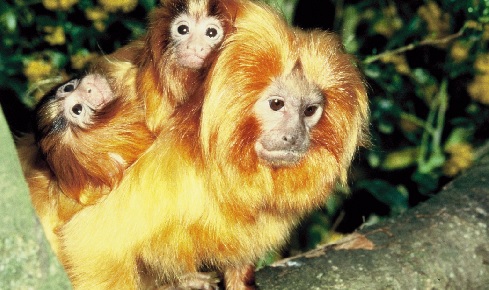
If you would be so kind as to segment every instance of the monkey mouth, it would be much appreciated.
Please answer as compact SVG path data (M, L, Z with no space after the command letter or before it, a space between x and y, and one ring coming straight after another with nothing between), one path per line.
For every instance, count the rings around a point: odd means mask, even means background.
M200 57L194 54L186 54L184 55L180 55L179 58L179 64L184 67L191 69L195 69L197 70L201 68L204 64L205 58Z
M291 166L297 164L302 158L306 153L301 151L295 150L285 150L281 149L273 150L266 149L259 141L255 145L255 150L259 158L269 164L273 166Z

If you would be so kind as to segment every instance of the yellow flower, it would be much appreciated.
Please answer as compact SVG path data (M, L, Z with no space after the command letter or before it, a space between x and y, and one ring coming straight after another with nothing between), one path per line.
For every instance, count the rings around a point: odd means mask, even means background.
M105 11L110 12L115 12L119 10L121 10L126 13L130 12L135 9L139 1L135 0L123 0L119 1L107 0L99 0L97 1L101 4Z
M49 63L43 60L31 60L25 65L24 70L24 75L28 78L29 82L36 82L41 80L50 76L53 70L53 66Z
M81 69L85 68L87 64L91 62L92 60L98 56L97 54L93 53L85 53L81 52L74 55L71 58L72 67L75 69Z
M473 81L468 85L468 92L471 98L485 105L489 105L489 73L485 73L487 74L480 74L475 76Z
M430 33L434 34L435 37L440 37L444 36L448 34L450 29L450 17L448 13L443 12L436 2L430 1L425 5L421 6L418 10L419 15L427 24L427 28Z
M435 84L427 84L429 85L424 85L422 88L423 95L426 101L426 102L431 103L436 97L439 92L439 87Z
M382 168L386 170L397 170L406 168L411 166L415 164L419 154L419 149L416 147L410 147L402 149L390 153L386 156L382 164Z
M93 8L88 8L85 13L86 13L87 20L88 19L92 21L95 28L96 29L101 32L105 31L106 27L105 21L108 17L108 13L100 7L95 7Z
M456 144L453 144L447 147L445 151L450 154L450 158L446 161L443 167L443 173L448 176L452 177L465 170L471 166L473 162L474 158L474 150L471 144L467 143L460 143Z
M100 21L95 21L94 24L95 29L101 32L105 31L106 27L106 24L104 22Z
M87 20L88 19L94 21L98 21L107 19L108 17L108 16L107 12L103 10L99 7L96 7L92 8L88 8L85 13L86 13Z
M61 10L65 11L68 10L73 6L79 2L79 0L42 0L42 2L45 8L49 10L55 11L56 10Z
M61 45L65 43L66 39L63 27L60 26L54 27L49 26L44 28L45 32L49 33L49 34L45 36L45 40L52 46L57 45Z
M394 64L396 71L401 74L405 75L409 75L410 73L410 69L406 59L404 55L396 54L389 54L381 58L381 61L385 63L390 63Z
M456 41L452 46L450 53L452 58L455 62L461 62L467 59L469 52L470 48L470 44L466 42L462 41Z
M484 73L489 73L489 53L485 53L487 54L482 54L478 55L474 64L474 68L479 72Z
M403 24L402 19L398 15L396 7L394 5L390 5L383 9L383 18L379 21L375 23L373 27L374 31L388 38L392 36L395 32L401 28Z
M487 42L488 40L489 42L489 24L488 26L487 24L483 26L483 29L482 40Z
M485 53L487 54L482 54L478 55L474 64L474 68L475 68L478 74L476 74L472 82L468 86L468 92L471 98L485 105L489 105L489 53Z

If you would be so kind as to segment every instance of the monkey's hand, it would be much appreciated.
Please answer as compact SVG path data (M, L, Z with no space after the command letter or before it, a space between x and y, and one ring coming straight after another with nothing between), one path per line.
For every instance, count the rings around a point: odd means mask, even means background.
M220 280L216 272L197 272L195 273L189 273L182 276L177 284L173 285L168 285L158 288L158 290L219 290L218 284Z
M239 267L234 267L226 269L224 273L225 284L227 290L252 290L256 289L255 286L255 266L251 264L247 264Z

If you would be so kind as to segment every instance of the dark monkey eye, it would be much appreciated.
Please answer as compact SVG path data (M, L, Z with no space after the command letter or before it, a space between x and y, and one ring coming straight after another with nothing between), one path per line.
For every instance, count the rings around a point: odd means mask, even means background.
M179 34L184 35L189 33L189 27L186 25L182 25L178 26L177 30Z
M83 109L82 105L81 104L77 104L72 107L72 112L77 115L80 115L82 113Z
M318 107L316 106L310 106L305 109L304 114L306 117L310 117L314 115L317 110Z
M213 28L208 28L206 31L206 36L211 37L209 38L213 38L216 37L218 33L217 29Z
M279 99L273 99L269 101L270 108L274 111L278 111L282 109L284 106L284 101Z
M63 87L63 92L69 93L70 92L74 91L74 87L75 88L73 84L68 84Z

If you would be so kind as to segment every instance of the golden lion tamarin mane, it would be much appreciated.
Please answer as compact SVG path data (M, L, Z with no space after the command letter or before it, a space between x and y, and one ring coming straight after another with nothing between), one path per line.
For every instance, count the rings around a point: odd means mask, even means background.
M178 107L152 146L127 170L120 184L104 200L79 212L60 231L61 254L62 260L76 289L138 289L142 287L141 273L151 274L158 284L178 284L187 276L205 269L216 270L223 273L227 289L249 289L245 275L256 260L270 250L277 249L284 244L291 230L303 215L322 204L337 181L345 181L349 165L356 149L364 138L368 114L366 89L363 80L350 55L346 54L338 38L332 34L318 31L306 32L289 28L281 17L264 5L243 1L236 16L235 31L225 42L201 89L186 102ZM310 131L310 147L298 163L290 166L272 166L258 157L254 146L265 125L254 115L253 106L268 87L282 76L292 73L315 86L323 97L324 109L319 121Z
M208 171L213 175L210 180L220 179L226 183L227 192L233 192L231 199L225 193L220 197L224 203L229 202L235 206L243 205L243 211L254 211L258 208L265 208L282 213L301 212L321 203L337 179L345 182L349 165L356 149L365 138L368 114L367 96L364 81L351 56L346 54L338 36L322 31L305 32L297 29L290 31L280 17L258 6L249 5L242 15L237 15L236 32L224 44L225 48L220 55L209 78L208 89L202 110L201 139L206 158L214 168ZM278 76L291 72L299 64L302 68L304 77L319 87L325 99L325 108L320 122L310 133L312 137L311 146L306 156L296 167L272 168L261 163L252 147L260 132L260 125L252 113L251 109L257 98ZM261 185L264 190L256 191ZM248 185L254 187L247 190Z

